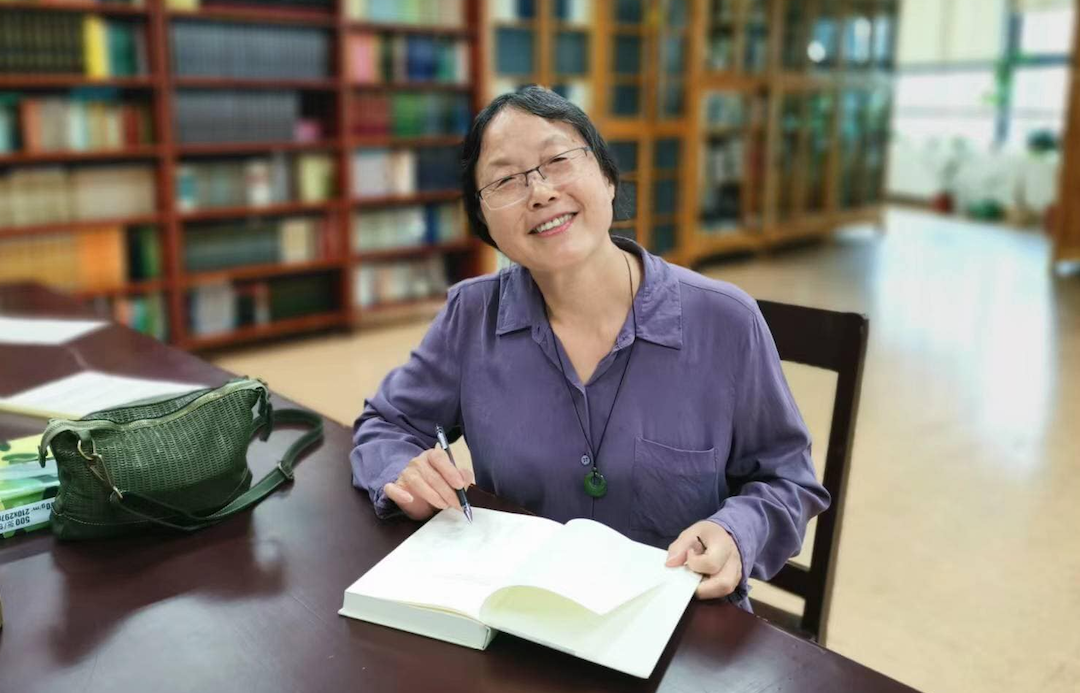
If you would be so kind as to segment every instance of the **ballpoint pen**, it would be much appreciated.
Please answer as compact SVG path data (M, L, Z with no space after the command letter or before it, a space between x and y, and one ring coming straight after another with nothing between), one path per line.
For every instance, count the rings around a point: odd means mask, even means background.
M444 430L441 425L436 425L436 436L439 447L446 453L452 465L456 468L457 466L447 438ZM456 493L463 512L470 524L473 522L473 515L471 507L467 499L465 489L456 489Z

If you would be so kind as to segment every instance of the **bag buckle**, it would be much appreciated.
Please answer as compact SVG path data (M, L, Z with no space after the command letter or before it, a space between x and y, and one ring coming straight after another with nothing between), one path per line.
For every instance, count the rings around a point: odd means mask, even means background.
M90 443L90 451L88 454L83 448L83 438L79 437L77 441L77 450L82 457L89 462L88 469L111 489L117 500L123 501L123 494L112 481L107 468L102 457L96 450L96 446L92 438L88 438Z
M290 468L287 469L284 465L284 461L282 461L277 464L277 468L286 479L290 481L294 480L294 471Z

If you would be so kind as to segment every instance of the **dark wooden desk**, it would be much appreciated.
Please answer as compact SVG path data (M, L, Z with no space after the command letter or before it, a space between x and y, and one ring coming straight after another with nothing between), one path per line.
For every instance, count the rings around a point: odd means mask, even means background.
M351 488L348 461L350 430L327 420L324 446L299 464L295 483L267 499L251 513L195 535L61 545L46 531L0 542L0 594L3 598L5 624L0 631L0 691L338 691L355 690L386 691L699 691L897 692L913 690L841 656L795 638L732 606L692 602L650 681L638 680L502 634L482 653L338 616L344 589L416 529L410 522L377 522L367 497ZM62 348L0 346L0 394L10 394L31 385L79 370L81 364L118 373L217 383L231 374L116 325ZM0 314L82 315L77 305L39 288L0 289ZM297 434L277 430L268 443L257 443L250 458L258 476ZM36 433L43 422L0 413L0 437Z

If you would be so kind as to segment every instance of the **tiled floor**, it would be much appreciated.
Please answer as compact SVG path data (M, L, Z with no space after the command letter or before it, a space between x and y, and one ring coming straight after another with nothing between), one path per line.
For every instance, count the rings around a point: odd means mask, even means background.
M753 259L729 261L706 268L706 274L734 282L756 297L867 313L871 320L871 334L830 628L829 647L927 692L947 691L1076 693L1080 686L1080 492L1080 277L1056 278L1047 270L1048 244L1041 235L947 220L916 212L895 210L889 214L886 234L857 230L824 244ZM426 328L419 324L318 338L218 355L215 362L234 371L264 377L278 391L344 422L350 422L387 370L405 359ZM788 377L817 441L825 438L833 379L819 372L792 368Z

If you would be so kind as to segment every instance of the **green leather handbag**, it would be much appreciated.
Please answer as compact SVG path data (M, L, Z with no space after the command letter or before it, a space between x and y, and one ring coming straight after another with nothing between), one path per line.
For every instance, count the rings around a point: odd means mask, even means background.
M50 446L58 467L59 487L51 513L51 530L60 539L90 539L116 536L158 527L184 531L202 529L255 505L293 475L293 465L299 456L322 440L322 417L299 409L273 410L267 385L257 379L239 378L219 387L136 403L93 413L80 420L51 420L43 434L38 457L43 466ZM277 466L253 486L246 450L257 431L265 441L275 424L306 426L311 429L291 445Z

